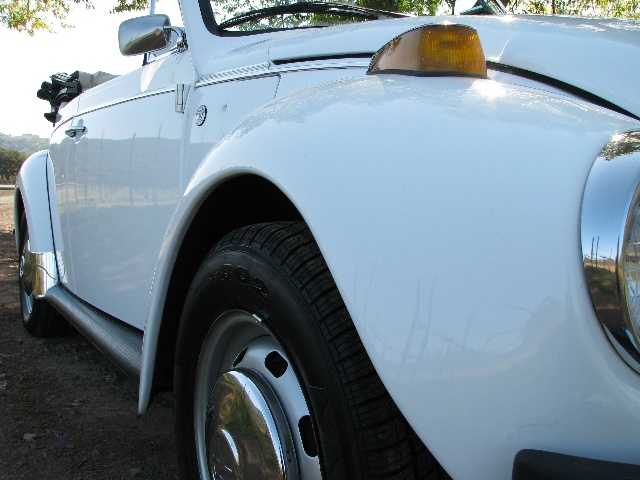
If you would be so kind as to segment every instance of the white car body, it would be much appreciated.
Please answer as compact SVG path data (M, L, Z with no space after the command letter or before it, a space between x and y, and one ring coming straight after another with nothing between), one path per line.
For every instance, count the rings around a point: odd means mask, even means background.
M615 350L598 321L585 280L580 228L583 191L595 160L612 137L639 130L640 23L576 18L424 17L242 36L216 37L206 27L196 1L181 5L189 49L163 56L140 69L89 90L63 107L48 152L30 158L19 175L16 195L30 225L30 251L54 268L44 290L58 284L86 303L141 332L143 343L133 376L140 379L140 412L148 406L158 359L166 354L158 342L188 237L203 231L203 207L211 223L232 224L228 217L253 219L254 196L243 202L244 189L257 185L288 199L314 235L366 349L388 391L420 438L454 479L510 479L515 454L523 449L537 449L614 462L640 464L640 377ZM490 70L488 79L365 74L372 54L394 37L420 25L446 22L468 25L478 30L488 61L514 69ZM630 112L626 116L578 98L561 85L570 85ZM555 79L556 85L515 74L516 69ZM279 218L264 202L259 218ZM87 130L72 138L64 132L78 124ZM230 196L218 207L210 201L222 192ZM198 126L200 106L206 106L206 119Z

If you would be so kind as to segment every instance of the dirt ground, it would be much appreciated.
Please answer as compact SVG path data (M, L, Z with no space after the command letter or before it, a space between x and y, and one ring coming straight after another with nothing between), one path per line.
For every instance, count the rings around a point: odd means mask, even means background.
M17 282L17 258L13 233L13 205L0 203L0 480L103 480L136 479L173 480L178 479L174 448L171 394L162 394L155 398L146 416L137 417L137 386L73 329L63 336L51 339L39 339L29 336L21 326ZM0 191L0 200L14 193L9 191Z

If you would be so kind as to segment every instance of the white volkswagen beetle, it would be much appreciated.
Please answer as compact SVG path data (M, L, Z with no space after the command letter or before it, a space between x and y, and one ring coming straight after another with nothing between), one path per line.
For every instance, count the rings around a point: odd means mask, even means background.
M499 13L485 16L413 17L342 4L279 2L251 13L222 7L218 0L182 1L183 28L171 24L167 15L155 14L123 22L119 34L121 53L146 55L141 69L53 101L56 126L48 149L27 160L17 180L15 217L24 326L34 335L55 335L69 321L139 384L139 412L144 413L154 392L174 388L180 468L185 479L453 478L462 480L640 478L640 92L640 24L634 21L501 15L498 4L480 2L470 13Z

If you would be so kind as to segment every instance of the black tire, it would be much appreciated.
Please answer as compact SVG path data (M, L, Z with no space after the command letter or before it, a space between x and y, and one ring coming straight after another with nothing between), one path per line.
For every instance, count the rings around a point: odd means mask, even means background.
M366 353L323 259L306 226L300 223L269 223L242 228L226 236L212 250L201 266L190 288L181 319L176 356L174 392L178 454L183 480L199 479L201 468L210 473L222 464L232 470L239 467L234 459L243 447L246 433L239 434L239 439L228 433L236 427L222 404L235 397L234 408L247 407L246 383L253 384L273 414L279 435L274 442L282 447L284 464L298 463L297 471L285 471L285 478L379 479L440 479L449 478L411 429L388 394ZM240 461L245 466L244 478L273 478L272 466L252 466ZM297 383L280 386L282 371L290 365ZM242 378L241 394L230 396L229 383L234 375ZM222 447L214 429L220 429L234 438ZM310 414L290 413L301 400ZM218 470L216 478L233 478ZM269 367L269 357L275 357L277 361ZM265 341L268 350L259 350ZM288 455L292 449L297 460Z
M32 335L38 337L52 337L64 333L67 327L67 322L45 299L37 299L33 296L31 281L26 280L29 276L26 271L28 267L25 262L26 256L26 248L29 238L29 233L26 216L22 215L20 225L19 238L20 242L19 247L19 289L22 319L23 327Z

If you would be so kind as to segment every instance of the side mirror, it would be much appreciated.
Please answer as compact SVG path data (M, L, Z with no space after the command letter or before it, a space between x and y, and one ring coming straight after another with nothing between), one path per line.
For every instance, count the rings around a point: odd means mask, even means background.
M120 25L118 35L120 52L126 56L136 55L150 52L162 49L168 46L170 42L171 29L165 27L170 27L170 21L168 16L163 14L156 14L130 19L125 21Z

